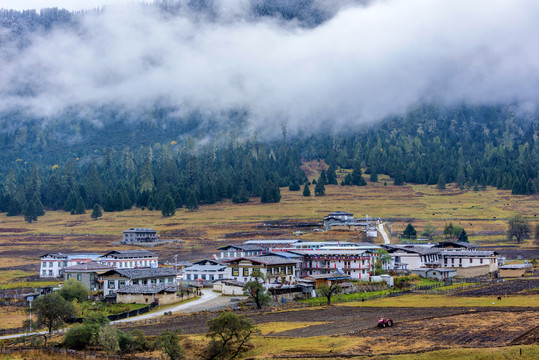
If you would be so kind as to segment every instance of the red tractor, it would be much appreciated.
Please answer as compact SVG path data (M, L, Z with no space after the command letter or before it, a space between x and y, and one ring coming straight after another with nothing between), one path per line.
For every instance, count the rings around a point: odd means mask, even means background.
M393 326L393 322L391 319L387 318L380 318L380 319L378 322L377 327L382 328L391 327Z

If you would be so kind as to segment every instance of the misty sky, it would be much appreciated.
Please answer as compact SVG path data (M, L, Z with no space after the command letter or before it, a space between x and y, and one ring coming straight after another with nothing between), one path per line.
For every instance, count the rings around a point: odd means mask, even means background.
M0 110L22 108L40 116L51 116L68 106L109 104L113 103L129 108L149 106L156 101L177 107L186 113L196 110L209 115L234 109L247 109L253 128L275 128L285 118L291 131L331 123L336 126L376 121L386 116L403 113L410 107L422 102L483 104L514 103L535 112L539 94L539 47L536 42L539 31L539 0L397 0L375 1L368 6L358 6L343 0L320 1L321 6L339 6L339 10L332 19L314 28L307 28L273 18L252 18L245 0L218 0L217 17L210 20L188 14L166 17L136 5L114 6L99 15L87 15L78 31L57 30L47 35L34 35L32 45L13 58L0 57ZM34 90L32 96L21 95L20 86ZM53 0L25 2L54 5ZM25 1L1 1L2 7L9 3L16 5ZM105 0L94 3L111 3Z
M0 0L0 8L19 10L38 9L56 7L66 9L71 11L78 10L91 9L106 5L115 4L128 3L143 2L136 0Z

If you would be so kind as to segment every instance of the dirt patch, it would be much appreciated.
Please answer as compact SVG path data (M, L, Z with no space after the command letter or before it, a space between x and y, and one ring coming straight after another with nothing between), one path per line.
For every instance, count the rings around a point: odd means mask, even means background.
M539 294L539 279L519 280L506 281L501 283L494 284L488 287L466 290L458 292L453 296L468 296L472 297L479 296L502 296L522 294Z
M0 228L0 233L21 233L30 231L29 229L19 228Z

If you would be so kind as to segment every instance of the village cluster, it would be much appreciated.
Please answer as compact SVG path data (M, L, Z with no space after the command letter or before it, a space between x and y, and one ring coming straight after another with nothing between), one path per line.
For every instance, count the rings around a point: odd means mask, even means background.
M494 251L481 251L473 244L449 241L434 243L377 245L370 242L316 242L293 239L286 240L250 240L240 244L232 244L218 248L212 258L193 262L177 261L160 265L157 253L146 250L115 250L102 255L91 253L49 253L41 257L40 276L44 278L78 279L88 290L102 292L103 297L121 303L155 303L165 304L177 301L178 286L209 287L228 295L241 295L244 284L249 281L254 270L259 270L263 275L264 286L269 289L284 289L308 296L315 295L314 289L321 283L339 282L344 287L354 281L386 281L391 287L393 278L389 275L377 276L376 269L383 269L385 273L403 274L412 273L446 282L454 277L498 276L504 271L509 273L524 270L510 265L503 266L502 261ZM371 234L377 230L369 220L362 222L353 219L353 214L340 211L328 215L325 219L325 226L362 227ZM122 244L157 240L157 232L151 229L134 228L124 231Z

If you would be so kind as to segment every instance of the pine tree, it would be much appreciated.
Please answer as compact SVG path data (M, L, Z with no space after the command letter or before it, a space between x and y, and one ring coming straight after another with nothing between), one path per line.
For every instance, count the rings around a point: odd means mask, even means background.
M403 232L403 236L409 239L415 239L417 235L417 233L415 229L411 223L409 223Z
M367 185L365 180L362 175L362 171L359 162L356 162L356 164L352 172L351 179L352 185L363 186Z
M8 216L16 216L22 213L22 208L19 202L16 198L12 198L10 201L9 209L7 215Z
M325 194L325 186L323 181L320 177L317 183L316 182L315 191L315 196L324 196Z
M43 216L45 213L43 205L37 193L34 193L34 195L32 201L33 201L35 205L36 211L37 216Z
M68 196L64 204L64 209L66 212L70 212L74 210L75 210L77 203L77 199L78 197L75 191L71 191Z
M95 219L96 220L103 215L101 208L98 204L95 204L93 208L92 215L91 213L91 218Z
M175 207L174 201L171 195L167 195L164 200L162 205L161 206L162 215L165 217L169 217L174 215L175 213L176 205Z
M303 196L306 197L310 197L311 193L310 191L308 182L306 182L304 186L303 192Z
M25 221L29 222L27 223L32 223L33 221L37 221L37 213L35 203L31 200L26 207L24 214Z
M79 197L79 199L77 202L76 208L74 212L74 214L84 214L85 212L85 205L83 200L82 197Z
M333 164L331 164L328 169L327 174L327 184L336 185L338 184L337 179L335 167Z
M320 175L319 180L320 182L320 178L324 183L324 184L328 184L328 180L326 175L326 171L324 170L323 170Z
M465 230L463 228L462 230L459 234L457 238L458 241L461 242L468 242L468 236Z
M371 170L370 177L370 181L373 182L378 182L378 175L376 169L372 168Z
M186 208L190 210L191 211L196 211L194 210L198 209L198 200L194 191L191 190L188 197L187 198L186 204Z
M446 183L445 176L443 173L438 176L437 186L438 190L442 190L442 191L446 189Z

